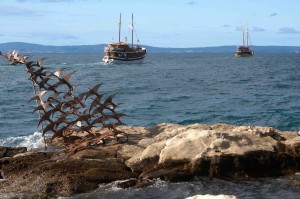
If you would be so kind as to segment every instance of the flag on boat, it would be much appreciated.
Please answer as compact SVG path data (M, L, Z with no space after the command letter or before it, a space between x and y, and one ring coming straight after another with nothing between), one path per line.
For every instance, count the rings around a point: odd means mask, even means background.
M127 26L132 30L134 29L134 28L133 24L131 24Z

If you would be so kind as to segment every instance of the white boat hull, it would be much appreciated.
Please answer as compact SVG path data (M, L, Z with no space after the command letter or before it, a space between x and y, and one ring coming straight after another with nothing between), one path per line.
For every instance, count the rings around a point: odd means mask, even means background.
M109 64L142 64L144 61L145 56L139 58L131 59L116 59L105 56L103 59L103 62Z
M252 54L241 54L243 55L239 54L235 54L235 57L239 58L240 57L250 57L254 55Z

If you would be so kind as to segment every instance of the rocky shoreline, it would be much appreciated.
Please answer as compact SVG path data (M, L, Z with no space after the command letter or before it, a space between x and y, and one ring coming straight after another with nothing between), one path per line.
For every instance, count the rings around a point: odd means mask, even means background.
M96 145L68 156L63 150L51 151L29 151L25 148L0 147L0 197L12 193L25 194L29 197L36 198L50 198L60 196L70 196L75 194L88 192L98 188L99 183L106 183L121 180L118 186L122 188L135 187L144 187L150 185L153 179L159 178L166 181L189 181L195 176L208 176L222 178L246 179L260 177L288 175L294 174L300 170L300 136L295 132L280 131L271 127L247 126L236 126L224 124L205 125L205 124L182 125L162 123L151 128L126 126L120 126L119 129L129 134L129 142L117 143L114 138L109 143ZM54 146L59 149L59 142Z

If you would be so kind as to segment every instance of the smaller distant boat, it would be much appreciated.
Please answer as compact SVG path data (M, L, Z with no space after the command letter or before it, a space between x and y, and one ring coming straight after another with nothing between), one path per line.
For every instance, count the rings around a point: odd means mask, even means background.
M104 53L103 62L111 64L130 63L143 63L143 61L146 55L147 50L144 48L138 45L134 45L133 42L133 33L134 29L133 22L133 13L132 16L131 33L131 37L132 41L131 45L125 42L121 42L120 38L121 30L121 15L120 13L119 28L119 42L109 43L107 47L104 48Z
M237 49L235 55L237 57L249 57L254 55L254 52L252 48L250 48L249 43L249 36L248 31L248 27L246 24L246 26L243 30L243 45L237 47Z

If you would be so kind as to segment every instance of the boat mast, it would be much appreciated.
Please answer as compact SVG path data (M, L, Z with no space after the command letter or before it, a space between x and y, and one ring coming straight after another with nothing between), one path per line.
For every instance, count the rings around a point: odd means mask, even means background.
M246 23L246 37L247 41L246 39L247 44L246 42L246 47L248 47L248 20Z
M120 12L119 23L119 43L120 43L121 29L121 14Z
M242 33L243 39L243 46L245 46L245 38L244 34L245 30L245 27L243 27L243 35Z
M131 27L132 31L131 34L132 32L132 49L133 47L133 33L134 29L133 22L133 12L132 14L132 23Z

